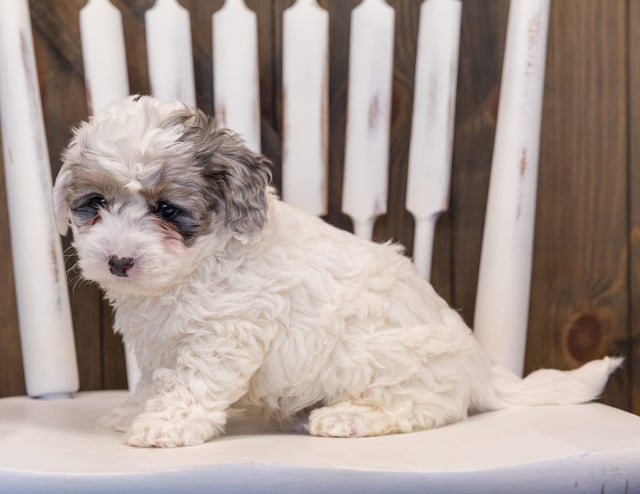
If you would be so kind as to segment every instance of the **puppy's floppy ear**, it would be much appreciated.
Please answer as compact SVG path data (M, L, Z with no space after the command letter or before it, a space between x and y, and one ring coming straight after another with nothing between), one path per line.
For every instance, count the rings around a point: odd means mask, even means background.
M266 220L267 212L267 188L271 179L271 164L267 158L248 149L243 140L230 130L218 128L214 119L197 110L185 123L184 142L193 141L195 157L209 186L214 210L224 218L224 223L234 236L242 241L246 241L254 234L261 230Z
M67 231L70 217L70 211L67 196L68 187L71 180L71 171L67 163L65 163L60 170L55 181L52 194L52 203L55 222L58 231L61 235L65 235Z

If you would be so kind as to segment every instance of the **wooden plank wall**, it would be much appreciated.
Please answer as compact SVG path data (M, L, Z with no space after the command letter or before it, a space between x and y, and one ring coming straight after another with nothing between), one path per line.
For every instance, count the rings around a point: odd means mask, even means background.
M615 376L602 400L640 414L640 309L635 306L640 297L640 92L640 55L630 47L640 45L640 6L632 0L552 0L544 107L531 310L526 363L527 371L540 367L572 368L585 361L610 353L628 356L624 369ZM463 0L463 13L454 157L450 211L441 220L437 230L433 274L434 285L470 324L473 313L485 205L497 111L508 6L508 0ZM31 0L31 7L38 67L53 173L58 173L60 152L70 136L71 127L87 116L77 14L85 0ZM388 0L396 10L389 212L376 223L376 239L393 239L411 247L413 222L404 205L415 57L420 0ZM96 287L79 280L70 250L68 264L82 389L120 388L126 385L121 344L111 332L111 313ZM351 222L339 212L343 165L350 11L360 0L320 0L330 14L330 195L328 221L349 230ZM263 150L275 163L275 183L279 187L282 119L281 78L282 12L293 0L246 0L258 16ZM0 397L24 393L11 262L4 176L0 172ZM198 106L209 112L213 111L210 17L222 4L222 0L180 0L191 12ZM149 92L144 35L144 13L154 0L115 0L123 15L132 93Z

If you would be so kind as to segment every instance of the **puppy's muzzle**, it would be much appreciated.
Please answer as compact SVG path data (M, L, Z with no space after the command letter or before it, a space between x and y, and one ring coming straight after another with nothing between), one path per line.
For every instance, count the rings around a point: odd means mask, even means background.
M116 276L123 277L128 277L128 272L134 265L134 260L129 257L118 257L114 255L109 258L108 263L110 272Z

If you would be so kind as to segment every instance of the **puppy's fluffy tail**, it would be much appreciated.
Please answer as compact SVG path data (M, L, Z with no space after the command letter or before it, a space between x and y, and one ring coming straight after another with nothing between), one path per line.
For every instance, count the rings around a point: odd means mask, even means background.
M616 370L622 364L623 358L606 357L600 360L591 361L576 370L564 371L552 369L541 369L530 374L524 378L520 378L510 371L497 365L492 365L490 373L490 388L484 400L480 399L480 407L486 410L503 408L515 406L555 405L584 403L597 398L602 392L610 374Z

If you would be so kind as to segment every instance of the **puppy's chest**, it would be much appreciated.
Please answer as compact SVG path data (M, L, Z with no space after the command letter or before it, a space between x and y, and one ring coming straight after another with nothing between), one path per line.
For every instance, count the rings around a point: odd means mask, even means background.
M126 304L115 304L115 322L114 329L123 335L124 341L133 346L140 365L151 368L160 367L170 367L175 358L175 342L181 330L185 325L185 313L169 304L149 303L141 303L137 304L130 303Z
M141 352L155 355L168 354L185 340L197 335L209 335L214 339L219 336L226 337L233 333L236 324L248 321L265 330L274 322L285 309L282 304L272 303L267 293L229 291L221 290L210 287L204 290L185 290L176 296L152 299L132 300L120 300L115 302L115 329L119 332Z

